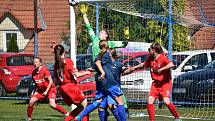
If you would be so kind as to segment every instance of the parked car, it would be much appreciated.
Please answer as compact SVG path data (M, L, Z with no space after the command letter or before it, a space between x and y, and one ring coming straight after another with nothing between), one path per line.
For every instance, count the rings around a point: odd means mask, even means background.
M128 53L119 54L119 58L117 59L121 60L119 61L125 65L131 66L135 66L138 65L143 62L148 58L149 54L148 52L126 52Z
M148 52L148 48L151 48L149 47L153 44L152 43L140 42L128 42L128 45L124 48L117 48L118 51L122 53L135 52ZM166 54L168 52L163 46L162 48Z
M78 82L78 84L80 87L86 98L94 98L96 89L95 82L94 74L92 73L89 75L87 75L77 78ZM21 96L25 96L29 97L34 89L35 88L35 84L33 82L32 77L33 76L29 75L24 77L18 82L16 89L16 91L17 95ZM50 65L48 65L47 68L49 69L51 76L54 81L55 84L57 84L55 79L54 78L54 65L52 64Z
M208 64L202 69L188 72L180 75L174 79L173 84L173 88L172 97L173 101L178 102L183 102L180 104L190 104L211 103L215 104L215 65L215 61L212 61L212 62Z
M196 50L194 51L188 51L173 53L173 62L175 65L175 66L172 70L172 75L173 79L179 75L189 71L200 69L201 69L207 64L213 60L215 60L215 50ZM135 97L130 97L130 95L134 95L135 94L137 95L137 92L139 92L139 96L134 96L138 99L145 99L148 97L146 96L145 96L150 90L151 85L152 81L150 73L150 71L146 70L144 71L138 71L134 73L127 75L121 77L122 87L122 89L126 92L128 92L128 94L126 94L129 99L133 99Z
M17 53L1 53L0 56L0 96L5 96L7 92L8 93L12 93L16 91L16 86L18 82L21 78L22 77L31 74L34 67L33 64L33 54Z
M173 69L172 73L172 77L174 78L183 73L190 71L201 69L206 65L212 61L215 60L215 50L197 50L193 51L186 51L173 53L173 62L175 66Z

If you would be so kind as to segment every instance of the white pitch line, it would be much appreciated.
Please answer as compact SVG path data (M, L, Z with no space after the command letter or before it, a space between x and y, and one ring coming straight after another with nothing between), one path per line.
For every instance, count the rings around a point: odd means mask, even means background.
M134 115L134 113L129 116L131 117L145 117L148 116L146 117L150 116L145 114L146 113L135 113ZM185 117L180 117L181 119L185 119L198 120L203 120L214 121L211 119L195 118ZM161 115L154 115L157 117L162 117L175 118L173 116Z

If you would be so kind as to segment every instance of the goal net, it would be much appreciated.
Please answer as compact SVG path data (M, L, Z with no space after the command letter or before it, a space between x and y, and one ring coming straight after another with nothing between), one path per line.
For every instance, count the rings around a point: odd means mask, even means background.
M110 40L117 41L122 41L123 33L123 28L128 27L129 29L129 41L127 47L118 49L123 63L133 66L145 61L147 57L143 52L147 52L150 43L158 42L162 45L166 52L172 54L173 60L175 66L172 70L173 84L171 100L176 105L181 117L186 119L207 119L214 120L215 118L214 106L215 102L214 75L215 70L212 62L215 58L213 48L214 50L214 16L211 16L214 11L214 0L209 0L206 2L199 0L182 0L172 1L172 5L170 10L170 4L168 0L135 0L129 1L125 1L91 2L83 2L89 5L87 16L89 18L91 25L97 34L96 30L107 29L110 35ZM122 84L121 86L127 99L130 108L136 108L140 110L131 111L131 116L144 116L148 114L145 108L152 81L150 74L148 70L141 69L131 74L127 75L121 77ZM89 36L84 28L84 23L78 7L81 3L77 7L77 31L78 47L78 53L85 53L90 42ZM157 108L163 106L163 108L156 111L156 116L166 117L170 117L172 116L167 107L165 107L162 101L156 101ZM170 32L168 29L170 21L172 24L172 53L168 52L169 42L168 33ZM168 16L172 11L172 23ZM206 65L211 62L211 64Z

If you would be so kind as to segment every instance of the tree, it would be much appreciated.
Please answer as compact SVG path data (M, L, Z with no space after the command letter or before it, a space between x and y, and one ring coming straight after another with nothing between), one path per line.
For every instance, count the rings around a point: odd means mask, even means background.
M19 50L15 36L12 36L9 41L9 45L7 49L7 52L19 52Z

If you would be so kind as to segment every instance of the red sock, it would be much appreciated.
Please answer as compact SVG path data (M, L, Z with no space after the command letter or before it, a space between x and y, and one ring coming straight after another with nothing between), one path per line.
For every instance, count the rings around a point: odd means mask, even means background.
M57 104L55 108L52 108L58 111L63 114L67 114L67 111L60 106L58 105Z
M171 103L167 105L168 108L174 117L177 119L179 118L179 115L177 111L176 112L176 107Z
M33 106L28 105L27 110L27 114L28 118L32 118Z
M76 108L71 112L70 111L70 115L73 117L76 117L84 108L81 106L80 106Z
M90 115L87 115L83 117L82 120L83 121L89 121L88 117L89 118L88 116Z
M154 104L147 104L147 107L150 121L154 121L156 119L154 118L155 116Z

